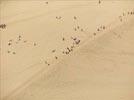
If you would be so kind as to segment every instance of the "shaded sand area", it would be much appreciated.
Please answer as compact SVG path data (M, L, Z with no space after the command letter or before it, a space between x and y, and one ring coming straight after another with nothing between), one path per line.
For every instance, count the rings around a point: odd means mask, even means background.
M118 1L114 0L106 1L107 0L99 1L87 1L74 1L46 1L42 0L38 1L25 1L21 0L17 1L1 1L0 4L1 11L0 22L0 34L1 46L0 50L1 62L1 99L4 100L91 100L133 100L134 98L134 28L134 1Z

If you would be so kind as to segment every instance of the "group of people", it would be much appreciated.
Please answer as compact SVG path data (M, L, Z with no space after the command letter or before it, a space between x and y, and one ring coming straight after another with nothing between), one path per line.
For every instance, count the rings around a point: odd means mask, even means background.
M6 24L0 24L0 28L5 29L6 28Z

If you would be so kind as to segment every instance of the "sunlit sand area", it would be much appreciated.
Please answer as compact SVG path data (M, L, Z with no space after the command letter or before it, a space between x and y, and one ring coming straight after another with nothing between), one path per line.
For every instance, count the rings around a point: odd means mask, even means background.
M1 58L0 69L0 81L1 85L0 100L134 100L134 0L51 0L47 1L43 0L0 0L0 38L1 42L0 53Z

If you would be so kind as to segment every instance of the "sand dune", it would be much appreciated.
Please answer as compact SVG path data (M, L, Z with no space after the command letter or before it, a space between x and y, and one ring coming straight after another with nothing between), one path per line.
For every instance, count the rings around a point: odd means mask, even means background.
M134 75L133 71L134 61L134 45L134 20L133 1L100 1L102 2L94 1L23 1L1 1L1 26L5 24L6 27L0 29L1 35L1 98L4 100L69 100L67 99L76 100L85 100L89 99L96 100L100 99L107 100L107 99L112 100L132 100L134 97L133 95L134 91L134 81L133 77Z

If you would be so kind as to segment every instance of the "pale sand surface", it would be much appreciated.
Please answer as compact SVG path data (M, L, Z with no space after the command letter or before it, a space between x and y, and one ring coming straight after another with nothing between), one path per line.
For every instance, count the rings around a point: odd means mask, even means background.
M5 24L7 25L5 29L0 29L1 51L1 96L2 100L91 100L134 100L134 28L134 14L130 13L134 11L134 1L126 1L122 0L118 1L114 0L115 1L109 0L110 1L103 0L99 5L98 1L54 1L48 1L48 5L45 1L32 1L34 0L26 1L20 0L6 1L2 0L0 4L1 12L0 20L1 22L0 24ZM67 47L71 48L70 47L74 45L73 50L68 55L61 53L64 51L68 51ZM71 39L71 37L75 37L80 40L80 43L76 45L74 40ZM105 25L104 29L100 27ZM8 45L9 42L12 45ZM76 19L73 17L76 16ZM63 42L63 38L65 39ZM55 50L55 52L51 51Z

